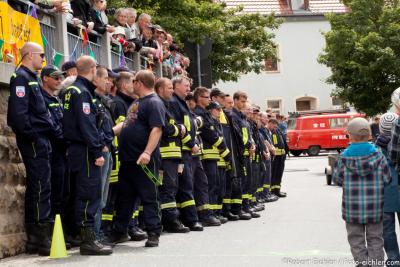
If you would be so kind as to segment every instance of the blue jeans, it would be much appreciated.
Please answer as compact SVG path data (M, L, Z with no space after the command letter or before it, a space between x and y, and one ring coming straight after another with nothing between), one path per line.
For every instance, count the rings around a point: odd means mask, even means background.
M385 251L387 255L388 260L386 261L396 261L399 263L398 265L394 265L392 264L391 266L400 266L400 254L395 229L395 224L396 218L395 220L396 214L400 222L400 215L399 213L391 212L384 212L383 221L383 231L384 245Z
M113 164L113 160L111 154L111 152L103 152L104 162L104 164L101 169L101 199L99 209L95 216L95 230L96 236L98 239L102 238L101 228L102 214L102 209L105 207L107 199L109 186L109 179L111 172L111 171Z

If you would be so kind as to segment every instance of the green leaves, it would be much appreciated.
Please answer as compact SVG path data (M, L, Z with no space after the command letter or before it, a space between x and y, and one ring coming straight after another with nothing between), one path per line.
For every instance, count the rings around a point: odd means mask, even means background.
M264 60L269 57L274 57L273 40L274 36L270 31L278 28L281 21L274 18L274 16L265 16L257 14L247 14L239 13L243 8L231 9L225 9L225 4L210 0L128 0L138 11L138 13L145 12L153 16L153 23L159 24L174 36L176 42L182 47L186 40L197 43L202 43L205 37L210 38L213 44L211 53L213 80L215 84L218 80L227 81L235 81L239 78L240 74L254 71L258 73L261 72L264 65ZM119 0L111 0L111 6L118 7L127 7L126 2Z
M327 81L337 86L333 94L348 102L358 110L362 111L369 115L386 112L390 105L390 95L400 84L400 24L400 11L397 1L371 0L348 0L344 3L351 8L352 12L344 15L328 15L332 30L324 34L326 41L326 48L319 58L320 62L331 68L332 74Z

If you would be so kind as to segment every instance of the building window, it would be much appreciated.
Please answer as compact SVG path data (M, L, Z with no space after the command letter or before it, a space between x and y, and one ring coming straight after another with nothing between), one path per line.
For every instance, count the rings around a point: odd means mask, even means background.
M269 58L265 59L265 71L271 73L276 73L280 72L279 65L279 47L276 45L274 46L276 58Z
M296 99L296 111L305 111L316 110L317 108L317 99L314 97L301 97Z
M282 99L278 98L270 98L272 99L267 99L267 109L268 109L275 113L282 114L283 112L283 103Z
M332 97L332 105L335 106L343 106L344 104L343 100L337 97Z

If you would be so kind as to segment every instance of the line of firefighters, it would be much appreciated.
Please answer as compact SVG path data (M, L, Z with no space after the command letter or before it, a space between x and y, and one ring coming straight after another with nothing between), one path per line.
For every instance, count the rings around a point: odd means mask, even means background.
M77 78L59 94L62 101L55 94L65 74L53 66L47 66L42 71L40 80L35 72L42 68L44 54L41 47L33 43L27 43L22 50L23 58L21 67L11 77L7 122L16 134L17 143L27 171L27 187L25 199L25 220L28 239L27 252L49 255L51 223L54 214L61 213L68 243L81 246L81 254L94 255L111 255L113 245L130 240L137 241L147 239L146 246L157 246L161 229L159 214L161 209L161 222L163 230L174 233L186 233L192 231L203 231L203 227L218 226L228 221L247 220L260 217L257 212L264 209L264 203L275 201L287 195L280 190L285 161L288 150L284 134L279 129L275 115L261 112L259 107L249 103L246 93L238 91L231 97L217 89L197 88L191 94L189 77L177 76L172 79L160 78L154 83L155 77L151 72L141 71L134 76L128 72L121 72L114 82L117 88L115 96L106 91L108 74L116 74L98 65L92 58L83 56L76 62ZM105 167L107 162L113 162L109 175ZM66 195L65 189L72 191Z

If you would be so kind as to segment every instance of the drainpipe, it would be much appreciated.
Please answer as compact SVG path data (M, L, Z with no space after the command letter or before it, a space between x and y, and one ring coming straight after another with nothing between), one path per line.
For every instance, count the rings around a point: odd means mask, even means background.
M202 86L201 71L200 53L200 45L198 44L196 45L197 59L197 70L198 82L198 86Z

